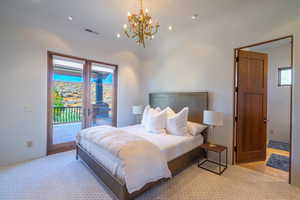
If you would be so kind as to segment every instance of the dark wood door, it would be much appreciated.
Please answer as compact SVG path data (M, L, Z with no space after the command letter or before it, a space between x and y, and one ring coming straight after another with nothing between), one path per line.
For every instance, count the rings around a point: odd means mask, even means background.
M262 161L266 159L266 144L267 102L267 90L268 58L267 54L240 50L238 53L238 60L237 83L238 87L237 98L237 155L236 159L237 163L257 161Z

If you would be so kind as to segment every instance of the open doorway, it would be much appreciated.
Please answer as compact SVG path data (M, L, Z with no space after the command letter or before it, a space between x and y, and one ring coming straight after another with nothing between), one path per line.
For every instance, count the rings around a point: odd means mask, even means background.
M235 148L233 153L234 163L239 164L240 166L255 170L269 175L278 177L285 181L290 183L291 159L291 141L292 119L292 90L293 82L292 78L293 62L293 35L273 40L246 46L235 49L235 68L234 117L234 141Z

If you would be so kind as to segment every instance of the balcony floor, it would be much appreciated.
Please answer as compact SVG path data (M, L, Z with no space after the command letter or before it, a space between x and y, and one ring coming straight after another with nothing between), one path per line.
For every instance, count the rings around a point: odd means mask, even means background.
M75 141L77 133L82 129L82 125L81 122L76 122L78 123L71 123L59 124L53 125L53 144L57 144L64 143L68 142ZM110 118L107 118L103 119L97 119L93 124L93 126L110 125L112 124L112 119Z

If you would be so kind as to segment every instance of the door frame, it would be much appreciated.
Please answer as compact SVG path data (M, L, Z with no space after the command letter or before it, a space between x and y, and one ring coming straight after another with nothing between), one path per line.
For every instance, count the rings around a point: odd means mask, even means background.
M247 48L257 46L264 44L270 43L281 40L289 38L291 39L291 68L294 69L294 59L293 61L294 55L294 37L293 35L289 35L287 36L281 37L270 40L252 44L244 46L237 48L234 49L234 68L233 95L233 139L232 160L232 165L236 164L236 156L237 128L236 124L237 110L237 89L236 91L237 85L238 64L238 51ZM292 152L292 138L293 118L293 92L294 78L293 76L294 72L292 69L292 85L290 88L291 92L290 101L290 146L289 170L289 178L288 183L291 184L291 172L292 166L291 168Z
M118 87L118 65L104 62L97 61L69 55L64 54L51 51L47 51L47 66L48 64L47 71L47 144L46 149L47 155L49 155L61 152L70 150L75 148L75 142L71 142L59 144L56 145L56 148L52 149L51 147L53 134L52 125L52 92L53 80L52 82L53 76L53 56L57 56L84 61L83 72L84 85L83 102L84 107L87 107L90 98L89 97L87 92L88 90L88 82L89 84L88 74L90 71L90 63L94 63L111 66L115 68L114 72L113 87L113 97L114 95L113 104L113 111L112 125L117 127L117 109ZM86 120L87 112L84 112L84 120ZM87 126L87 121L83 121L84 127Z

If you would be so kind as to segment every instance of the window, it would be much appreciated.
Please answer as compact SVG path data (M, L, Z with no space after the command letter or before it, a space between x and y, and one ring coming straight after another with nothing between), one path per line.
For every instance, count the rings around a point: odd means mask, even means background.
M292 67L281 67L283 68L278 68L278 85L279 87L284 86L291 86L292 84Z

